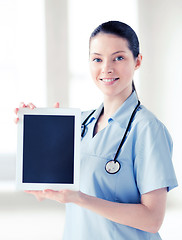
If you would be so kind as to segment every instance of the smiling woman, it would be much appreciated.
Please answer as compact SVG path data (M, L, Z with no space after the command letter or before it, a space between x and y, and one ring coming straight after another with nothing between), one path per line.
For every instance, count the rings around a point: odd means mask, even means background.
M79 240L92 239L126 239L145 240L150 239L160 240L161 238L158 231L162 224L165 212L167 192L177 186L177 182L171 159L172 151L172 141L169 133L165 126L148 110L141 104L133 87L133 80L134 72L140 67L142 58L139 52L139 45L130 41L138 38L132 28L122 22L114 21L110 21L100 25L95 31L95 35L92 34L90 40L90 69L93 80L102 92L104 99L102 104L93 112L82 112L82 126L85 131L82 135L81 144L80 191L63 190L58 191L48 190L38 192L34 191L29 191L39 199L49 198L60 203L66 203L66 219L65 228L63 240L74 240L76 235ZM75 216L79 223L79 227L75 225ZM134 50L137 46L138 52L137 56Z

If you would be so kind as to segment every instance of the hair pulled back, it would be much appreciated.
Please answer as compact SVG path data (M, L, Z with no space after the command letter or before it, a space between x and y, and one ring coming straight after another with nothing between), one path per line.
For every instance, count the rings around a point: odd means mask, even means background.
M110 21L103 23L96 28L92 33L90 37L90 43L92 38L93 38L100 33L103 33L112 34L125 39L128 41L128 46L131 51L133 54L134 58L137 58L139 54L139 41L137 36L134 30L128 25L122 22L118 21Z

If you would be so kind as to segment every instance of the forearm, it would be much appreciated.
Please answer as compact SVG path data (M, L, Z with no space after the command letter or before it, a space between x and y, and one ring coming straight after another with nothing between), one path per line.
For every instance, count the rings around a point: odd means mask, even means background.
M167 193L166 188L162 188L164 189L159 189L148 193L141 196L141 204L129 204L113 202L108 201L87 195L79 191L64 190L58 191L49 190L41 191L28 191L28 192L35 195L38 199L48 198L57 201L61 203L67 203L71 202L76 204L82 207L90 210L112 221L135 228L145 231L154 233L158 231L162 223L164 217L165 211L166 199Z
M112 202L86 195L87 194L80 193L79 201L75 203L82 207L83 207L95 212L100 215L112 221L125 225L139 229L144 231L153 232L157 232L162 223L164 213L159 211L165 211L156 208L154 209L147 206L143 204L127 204Z

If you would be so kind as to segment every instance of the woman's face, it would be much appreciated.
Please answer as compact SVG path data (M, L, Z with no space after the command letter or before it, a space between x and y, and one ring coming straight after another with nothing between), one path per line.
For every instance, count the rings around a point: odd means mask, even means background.
M135 60L131 51L128 47L128 43L126 39L117 36L112 34L100 33L91 39L90 46L90 67L91 75L95 83L103 93L106 97L112 97L127 98L131 94L132 90L132 83L134 72L140 66L142 58L140 54Z

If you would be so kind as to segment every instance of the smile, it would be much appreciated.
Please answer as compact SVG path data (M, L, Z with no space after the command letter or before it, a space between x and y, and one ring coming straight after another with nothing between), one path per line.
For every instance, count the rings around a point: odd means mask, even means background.
M102 80L100 81L107 82L112 82L118 80L120 78L104 78L99 80Z

